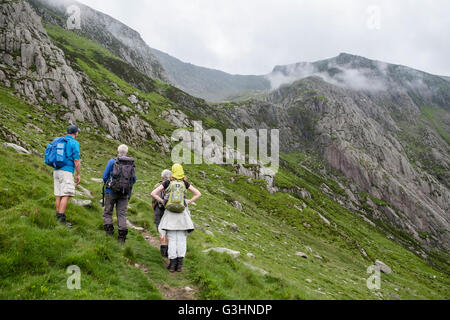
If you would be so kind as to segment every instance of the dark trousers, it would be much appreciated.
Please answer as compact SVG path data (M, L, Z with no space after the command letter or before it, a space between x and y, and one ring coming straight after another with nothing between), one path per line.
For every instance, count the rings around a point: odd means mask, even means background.
M116 207L116 211L118 220L118 230L127 230L127 221L126 216L128 205L128 197L120 197L114 194L105 194L105 205L103 217L104 223L105 225L109 225L113 224L113 215L114 207Z
M164 206L162 209L157 203L154 209L155 225L156 223L156 230L159 232L158 230L161 219L164 214Z

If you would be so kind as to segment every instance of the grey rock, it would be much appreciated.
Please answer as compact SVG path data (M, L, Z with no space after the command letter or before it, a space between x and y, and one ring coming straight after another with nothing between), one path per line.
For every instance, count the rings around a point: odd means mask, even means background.
M74 204L74 205L82 207L92 207L92 205L93 205L91 200L84 200L75 198L70 201Z
M76 185L78 186L76 187L80 192L81 195L92 198L93 197L91 192L87 189L80 185Z
M18 145L11 143L3 143L3 147L6 147L14 149L17 153L24 154L31 154L31 152L30 152L24 148Z
M234 223L230 224L230 227L233 232L239 232L240 230L238 226Z
M307 259L308 257L305 253L301 252L297 252L294 254L303 258Z
M392 272L391 268L381 261L380 260L376 260L375 262L375 266L378 266L380 269L380 271L386 274L391 274Z
M258 267L252 265L246 262L242 262L245 266L254 271L256 271L262 274L262 275L266 275L270 273L266 271L265 270Z
M323 216L318 212L317 213L323 222L327 224L328 225L330 225L330 221Z
M233 258L237 258L240 256L240 252L239 251L235 251L227 248L217 247L215 248L210 248L202 251L202 252L207 253L211 251L214 251L220 253L225 253L233 257Z
M128 98L129 101L133 104L137 104L139 102L138 98L134 95L130 95Z
M213 237L214 237L214 233L209 230L205 230L205 233Z
M233 201L232 203L233 207L235 207L237 210L242 211L243 209L242 205L241 203L237 201Z

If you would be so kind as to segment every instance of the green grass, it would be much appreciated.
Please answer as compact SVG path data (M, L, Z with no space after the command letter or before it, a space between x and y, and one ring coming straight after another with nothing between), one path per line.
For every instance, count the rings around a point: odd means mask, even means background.
M446 142L449 146L450 144L450 135L448 131L443 129L443 125L439 117L441 113L445 112L445 111L441 109L437 109L426 107L422 107L422 111L425 118L431 123L434 128L439 134Z

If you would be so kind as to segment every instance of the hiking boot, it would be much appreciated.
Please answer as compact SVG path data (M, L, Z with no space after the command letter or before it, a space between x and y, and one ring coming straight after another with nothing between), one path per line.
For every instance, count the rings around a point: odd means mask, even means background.
M175 259L170 259L170 264L169 262L168 268L169 272L173 272L172 273L176 271L177 267L177 261L179 260Z
M109 225L104 225L104 230L105 230L107 235L112 236L114 235L114 226L111 224L107 224Z
M124 244L125 244L127 233L128 235L128 230L119 230L118 233L118 242L123 245Z
M178 257L177 259L177 263L176 270L177 272L181 272L182 271L183 259L185 258L181 257Z
M62 224L69 228L72 228L72 224L66 221L66 215L63 213L56 213L57 220Z
M162 257L168 258L168 245L161 245L160 248L160 250Z

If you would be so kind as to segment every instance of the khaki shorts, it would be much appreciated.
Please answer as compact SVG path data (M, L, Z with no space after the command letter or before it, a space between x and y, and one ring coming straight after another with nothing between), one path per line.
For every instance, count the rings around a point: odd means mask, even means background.
M68 196L71 197L75 196L75 186L74 177L73 173L61 170L56 170L58 171L54 171L54 195L58 197Z

